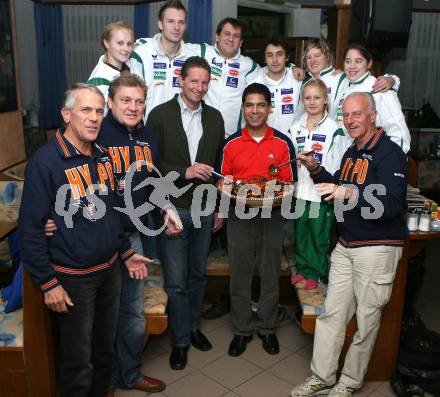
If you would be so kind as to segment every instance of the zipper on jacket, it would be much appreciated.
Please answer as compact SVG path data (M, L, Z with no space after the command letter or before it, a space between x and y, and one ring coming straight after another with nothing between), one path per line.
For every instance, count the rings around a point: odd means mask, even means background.
M129 153L130 151L130 158L129 162L130 162L129 166L131 170L131 167L132 163L136 161L135 151L134 149L134 145L133 140L134 142L133 136L130 132L128 135L130 140ZM137 168L136 169L137 171Z

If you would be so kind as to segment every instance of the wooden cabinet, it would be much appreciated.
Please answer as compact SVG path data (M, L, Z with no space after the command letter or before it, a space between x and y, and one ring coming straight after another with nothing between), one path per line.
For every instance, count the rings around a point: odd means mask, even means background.
M14 0L10 0L0 3L0 19L1 27L0 31L1 35L0 40L0 83L4 80L8 85L6 92L10 93L14 88L14 84L10 84L11 77L15 75L15 86L16 100L11 110L9 106L2 112L0 106L0 170L4 169L25 159L25 153L21 105L19 91L18 66L16 44L16 37L14 5Z
M351 5L338 5L327 10L328 20L328 40L335 52L335 66L340 69L343 69L343 53L349 42L349 30L351 14Z

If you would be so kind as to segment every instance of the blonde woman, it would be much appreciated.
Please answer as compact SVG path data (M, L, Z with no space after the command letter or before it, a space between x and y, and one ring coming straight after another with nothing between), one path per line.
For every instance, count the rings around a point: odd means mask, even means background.
M101 36L101 44L105 53L100 57L87 82L98 87L104 96L107 105L109 84L123 72L133 73L142 77L142 74L137 64L131 61L130 57L133 51L134 39L134 32L130 25L120 19L105 26Z
M296 274L291 276L291 284L297 284L305 279L304 289L309 290L316 289L319 285L319 279L328 276L328 255L331 230L334 223L334 215L332 206L321 199L320 195L316 192L308 170L304 167L298 167L298 181L295 189L296 205L304 209L301 216L295 220L295 250ZM327 111L328 101L327 87L321 79L311 79L304 84L302 95L302 101L305 111L299 120L291 126L290 131L295 150L298 154L311 152L317 163L325 167L332 175L339 168L341 160L346 148L346 139L343 131L335 120L330 117Z

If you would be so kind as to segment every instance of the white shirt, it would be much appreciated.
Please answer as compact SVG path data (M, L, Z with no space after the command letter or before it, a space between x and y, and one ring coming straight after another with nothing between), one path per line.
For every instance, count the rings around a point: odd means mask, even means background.
M201 56L205 58L211 67L211 77L208 91L204 98L205 103L215 108L221 112L224 119L226 137L236 132L241 127L240 115L242 95L245 88L251 80L255 79L258 73L259 67L253 60L246 56L241 55L240 48L232 58L227 60L221 55L216 46L212 46L207 44L202 44L200 47Z
M336 121L330 118L326 113L313 130L308 130L307 125L308 114L304 113L298 121L294 123L290 129L291 137L296 153L300 153L306 151L314 150L314 159L329 172L333 175L340 167L341 160L347 148L347 141L344 133ZM303 166L298 168L298 181L295 187L295 196L300 199L316 202L321 202L321 196L317 194L314 187L314 183L307 168Z
M283 77L279 80L273 80L268 75L268 68L265 67L259 70L258 76L247 84L248 85L252 83L259 83L267 86L271 93L271 111L267 120L267 124L277 130L287 135L289 135L288 131L292 124L299 119L300 114L298 111L298 106L302 83L302 81L297 81L294 77L290 68L285 69Z
M345 98L350 94L354 92L371 92L375 101L377 113L376 124L377 127L384 127L386 133L390 139L400 146L405 153L409 152L410 146L411 136L405 120L397 94L393 89L383 93L374 93L372 87L377 79L368 72L356 81L348 81L348 84L345 86L338 110L338 115L342 115L342 106ZM338 119L341 125L343 125L342 120Z
M157 106L172 99L176 93L181 93L181 88L178 79L181 68L188 57L196 55L200 55L200 45L192 45L181 41L179 52L172 59L165 53L161 43L161 34L159 33L152 38L137 40L138 46L134 50L131 56L132 61L142 73L142 75L148 87L146 103L146 110L144 120L146 120L150 111Z
M109 86L112 81L120 76L120 71L104 62L105 60L105 55L102 55L99 60L88 79L87 83L95 85L101 92L104 96L105 100L105 114L108 110L107 101L108 103L108 96ZM142 71L139 64L133 59L129 59L129 61L125 64L130 68L130 72L142 77Z
M183 127L185 131L187 137L190 156L192 165L193 163L194 165L198 149L199 142L203 134L203 129L201 119L202 111L202 107L200 103L196 110L190 109L185 103L179 94L177 99L181 109L181 115Z

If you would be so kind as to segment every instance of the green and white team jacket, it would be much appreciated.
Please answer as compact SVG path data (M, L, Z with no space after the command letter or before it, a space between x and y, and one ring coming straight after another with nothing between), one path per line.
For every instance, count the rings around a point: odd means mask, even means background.
M347 79L345 73L338 73L334 75L335 70L335 66L330 66L320 72L319 79L323 81L327 87L327 91L329 100L328 107L328 111L330 118L337 120L337 111L338 105L342 97L342 93L347 83ZM305 78L303 81L303 85L313 77L308 71ZM300 114L304 113L303 105L301 100L300 107Z
M147 118L150 111L155 107L173 98L175 94L181 92L181 88L178 80L181 68L188 57L195 56L200 56L200 45L192 44L181 42L179 53L171 59L164 52L161 45L161 34L159 33L152 38L140 39L136 42L138 44L133 51L132 58L139 67L143 77L148 87L145 119Z
M283 78L277 81L274 80L267 76L268 69L264 66L259 72L255 80L249 82L248 85L252 83L260 83L268 87L271 93L272 108L267 123L272 127L289 136L289 129L295 121L297 121L301 115L298 105L299 105L302 82L295 79L290 68L285 69Z
M309 131L306 126L308 114L304 113L297 122L292 125L290 129L290 134L296 153L314 150L314 157L317 162L332 174L339 169L341 160L348 146L348 142L342 129L337 122L330 118L327 111L324 116L313 130ZM308 171L305 166L298 167L298 181L295 187L295 198L316 202L321 202L321 196L316 193L313 182Z
M368 92L372 93L375 100L377 113L376 124L377 127L383 127L386 133L392 141L399 145L406 154L409 151L411 138L397 94L394 88L384 93L374 93L372 87L377 79L368 72L356 81L349 81L344 90L338 108L338 121L342 122L342 107L345 97L354 92Z
M95 85L101 91L105 98L106 104L106 111L107 113L107 108L108 92L110 83L116 78L120 76L120 70L105 63L104 60L106 55L102 55L99 59L97 64L91 73L87 83ZM126 64L130 71L130 72L138 75L142 77L141 69L139 67L138 63L130 59Z
M201 56L207 60L211 68L211 79L208 92L204 99L206 103L220 111L224 119L226 137L236 132L241 126L240 119L242 95L246 86L258 75L259 65L248 57L241 55L240 49L233 58L227 60L221 56L216 46L212 46L207 44L202 44L200 47Z

